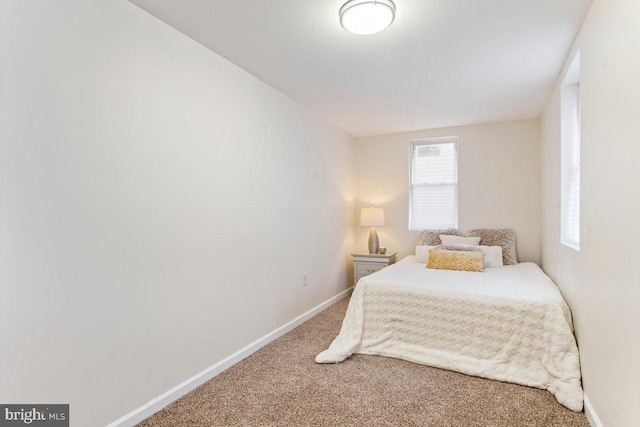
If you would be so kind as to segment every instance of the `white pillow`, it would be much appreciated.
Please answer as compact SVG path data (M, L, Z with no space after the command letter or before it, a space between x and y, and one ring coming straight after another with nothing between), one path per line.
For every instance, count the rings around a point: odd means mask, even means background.
M479 245L481 238L479 237L464 237L451 235L447 235L441 234L439 236L441 240L443 245L460 245L462 244L467 245L471 245L475 246Z
M437 246L416 246L415 257L415 262L417 262L425 264L428 262L429 254L429 250L436 247Z
M502 248L501 246L476 246L479 248L485 253L484 264L484 268L488 268L503 267Z

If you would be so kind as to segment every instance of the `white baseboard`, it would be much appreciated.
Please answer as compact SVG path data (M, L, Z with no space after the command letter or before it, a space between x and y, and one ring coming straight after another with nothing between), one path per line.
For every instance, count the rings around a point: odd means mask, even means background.
M598 417L585 392L584 397L584 408L585 414L589 423L591 427L603 427L602 423Z
M176 400L232 366L266 345L275 340L348 295L353 288L351 287L306 312L289 322L255 341L208 368L190 378L140 407L107 425L107 427L131 427L142 421Z

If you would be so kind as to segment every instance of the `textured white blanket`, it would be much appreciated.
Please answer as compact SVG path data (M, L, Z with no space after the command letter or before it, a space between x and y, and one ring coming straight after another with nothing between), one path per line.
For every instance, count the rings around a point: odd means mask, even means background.
M530 263L487 269L483 273L425 269L424 264L414 262L411 256L399 262L360 280L352 296L340 332L328 349L316 357L316 363L339 363L354 353L388 356L477 376L549 390L561 404L575 411L581 411L583 406L579 357L569 310L558 289L536 264Z

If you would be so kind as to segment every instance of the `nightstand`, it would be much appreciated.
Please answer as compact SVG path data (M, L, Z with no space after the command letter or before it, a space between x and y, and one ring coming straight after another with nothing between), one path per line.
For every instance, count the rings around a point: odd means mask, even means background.
M381 254L355 253L351 254L353 258L354 268L354 286L358 281L361 278L378 271L389 265L395 263L396 259L396 252Z

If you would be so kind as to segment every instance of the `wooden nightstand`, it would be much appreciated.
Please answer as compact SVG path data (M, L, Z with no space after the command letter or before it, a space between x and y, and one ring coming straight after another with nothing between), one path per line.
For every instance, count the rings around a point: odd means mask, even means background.
M354 286L358 281L361 278L378 271L389 265L395 263L397 251L392 253L380 254L356 253L350 254L353 258L354 268Z

